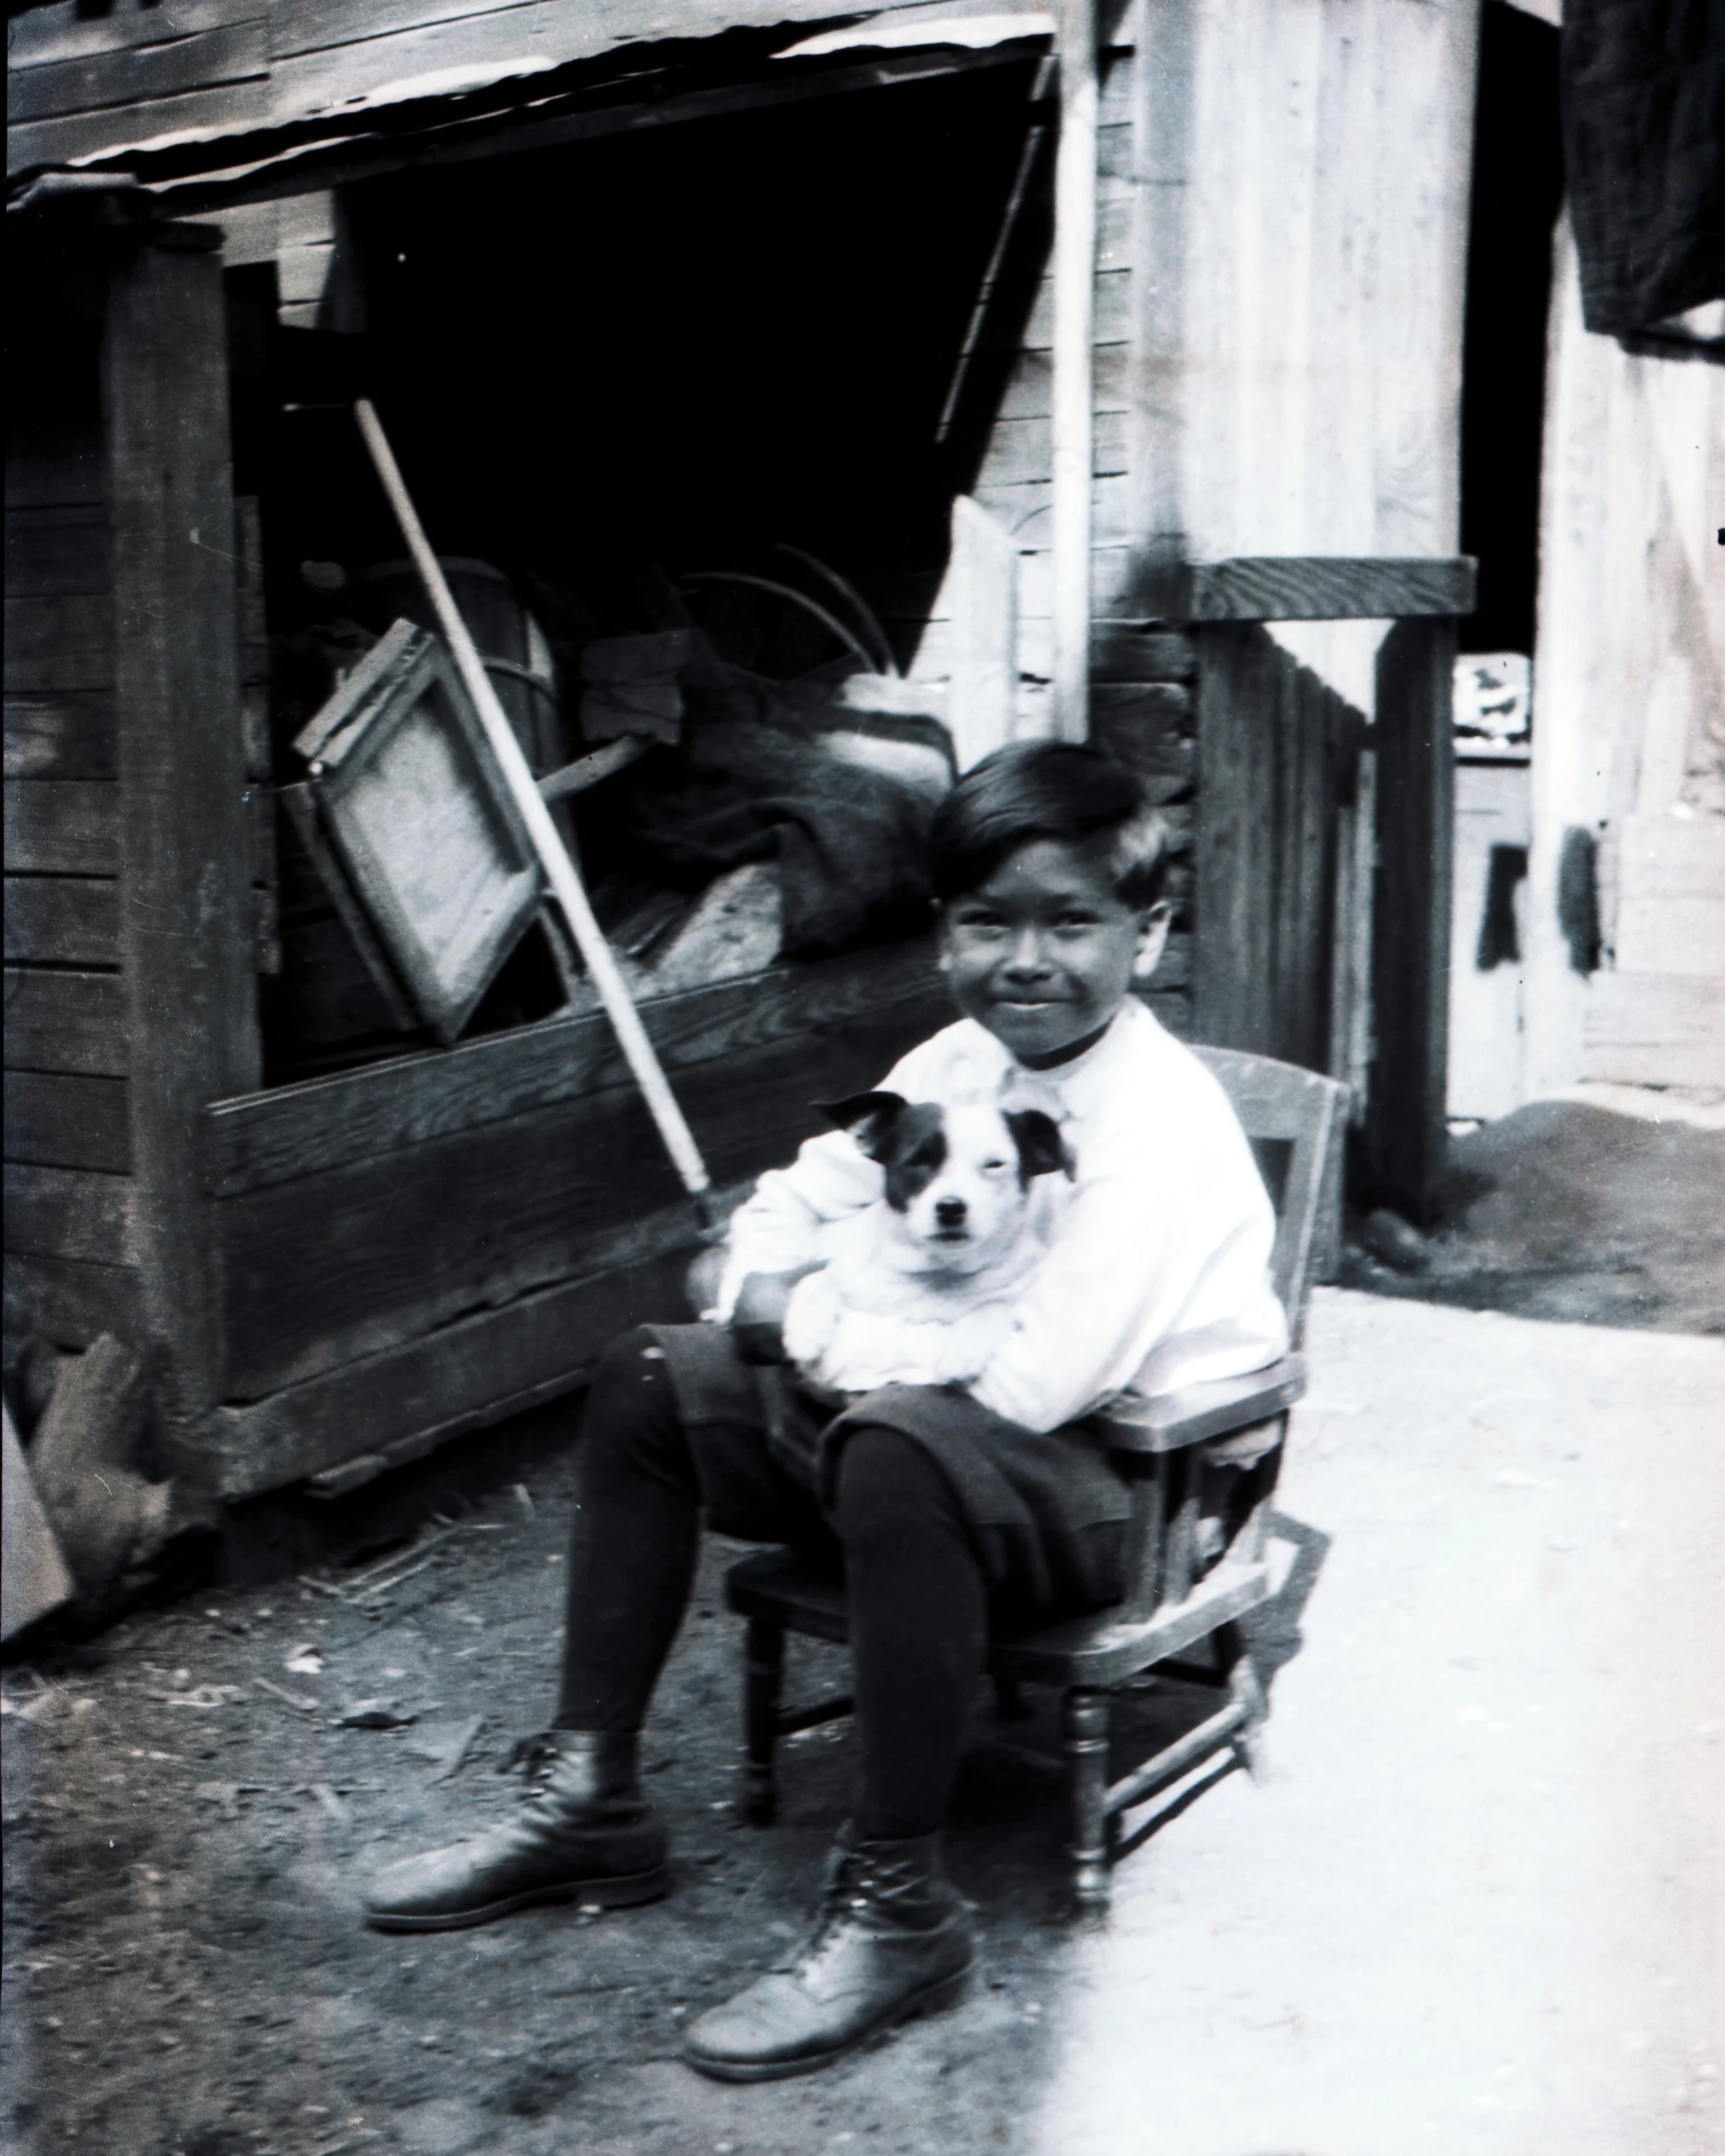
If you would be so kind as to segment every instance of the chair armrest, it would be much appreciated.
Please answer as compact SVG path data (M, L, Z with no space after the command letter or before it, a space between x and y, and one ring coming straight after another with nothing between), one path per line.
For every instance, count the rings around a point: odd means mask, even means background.
M1169 1451L1250 1427L1284 1412L1304 1394L1307 1369L1302 1355L1293 1353L1265 1368L1241 1375L1196 1383L1138 1401L1116 1404L1096 1419L1110 1450L1156 1453Z

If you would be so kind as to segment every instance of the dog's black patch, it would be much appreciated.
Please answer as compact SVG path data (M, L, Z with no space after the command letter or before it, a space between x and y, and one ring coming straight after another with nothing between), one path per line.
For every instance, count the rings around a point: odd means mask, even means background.
M1026 1188L1036 1175L1059 1171L1073 1179L1076 1166L1054 1119L1040 1110L1031 1109L1009 1112L1004 1118L1016 1143L1019 1154L1021 1186Z
M940 1107L930 1102L907 1106L896 1122L889 1147L880 1158L886 1170L885 1194L889 1206L904 1214L916 1197L927 1188L946 1163L949 1147Z
M893 1209L902 1213L941 1170L948 1154L941 1107L932 1103L911 1104L896 1092L874 1091L819 1105L836 1125L847 1130L861 1151L886 1170L885 1195Z

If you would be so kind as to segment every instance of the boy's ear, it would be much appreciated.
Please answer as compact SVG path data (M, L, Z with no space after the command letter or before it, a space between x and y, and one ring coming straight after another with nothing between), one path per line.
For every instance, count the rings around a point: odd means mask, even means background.
M1032 1109L1009 1112L1004 1118L1014 1139L1019 1156L1021 1178L1025 1183L1039 1174L1060 1171L1070 1180L1076 1176L1076 1164L1055 1121L1043 1111Z
M1164 898L1149 907L1142 916L1137 947L1132 963L1133 978L1142 981L1152 978L1164 952L1173 916L1173 905Z
M846 1130L865 1156L877 1162L883 1161L891 1146L893 1135L908 1103L897 1093L877 1091L859 1094L830 1103L814 1103L838 1127Z

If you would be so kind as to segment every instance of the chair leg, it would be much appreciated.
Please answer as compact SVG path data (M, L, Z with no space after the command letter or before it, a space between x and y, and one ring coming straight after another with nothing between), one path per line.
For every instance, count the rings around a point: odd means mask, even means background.
M1247 1719L1230 1742L1240 1763L1254 1779L1260 1779L1266 1769L1260 1733L1268 1715L1267 1698L1238 1623L1230 1621L1218 1628L1214 1644L1231 1698L1246 1712Z
M761 1828L772 1824L776 1814L775 1752L779 1730L780 1705L784 1656L784 1626L765 1619L753 1618L747 1627L745 1712L747 1754L742 1813L747 1824Z
M1081 1909L1098 1910L1106 1907L1111 1892L1109 1826L1106 1804L1111 1702L1106 1691L1076 1686L1066 1692L1063 1709L1063 1739L1070 1773L1073 1832L1071 1848L1076 1899Z

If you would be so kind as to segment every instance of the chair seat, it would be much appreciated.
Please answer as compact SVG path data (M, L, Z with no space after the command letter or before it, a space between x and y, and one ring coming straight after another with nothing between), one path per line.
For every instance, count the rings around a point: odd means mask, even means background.
M1272 1536L1257 1559L1221 1563L1180 1601L1146 1613L1126 1614L1116 1607L993 1639L989 1645L989 1668L997 1675L1019 1681L1108 1688L1174 1655L1281 1592L1297 1556L1293 1544ZM742 1561L726 1576L727 1597L732 1611L840 1645L849 1640L848 1615L843 1581L788 1550L770 1550Z

